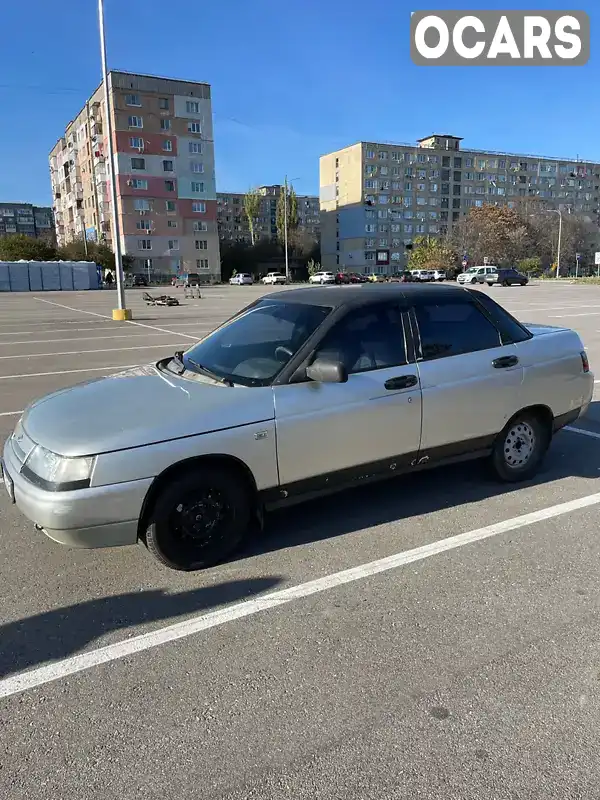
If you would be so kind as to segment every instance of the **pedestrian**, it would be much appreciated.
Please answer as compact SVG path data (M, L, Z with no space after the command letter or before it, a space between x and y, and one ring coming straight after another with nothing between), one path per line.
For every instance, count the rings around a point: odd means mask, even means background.
M113 280L113 276L111 271L109 269L106 274L105 279L106 285L107 283L108 288L112 287Z

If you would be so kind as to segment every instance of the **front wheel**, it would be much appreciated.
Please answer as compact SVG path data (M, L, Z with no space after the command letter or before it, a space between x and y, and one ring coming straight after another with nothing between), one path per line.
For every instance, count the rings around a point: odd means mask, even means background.
M472 285L475 285L477 283L477 279L475 278L474 278L470 281Z
M217 465L196 467L166 485L157 497L150 514L145 540L148 549L159 562L173 570L190 571L210 567L222 561L239 546L250 525L252 506L248 487L233 470Z
M496 476L503 482L517 482L527 480L535 475L541 466L551 440L551 427L538 416L532 413L523 412L516 415L505 427L496 440L491 457L491 466Z

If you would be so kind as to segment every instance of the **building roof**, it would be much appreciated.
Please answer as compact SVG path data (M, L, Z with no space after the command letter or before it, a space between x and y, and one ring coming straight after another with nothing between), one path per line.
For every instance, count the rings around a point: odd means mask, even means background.
M463 137L459 137L454 135L448 134L444 134L434 133L430 135L418 139L415 141L420 142L433 138L442 138L455 139L461 141L463 140Z
M365 283L365 284L346 286L313 286L281 291L265 295L265 299L276 299L283 302L298 303L333 307L366 305L372 302L384 301L389 298L396 298L407 305L411 303L426 297L438 300L446 298L463 296L469 290L455 284L436 284L432 285L395 283L377 284Z

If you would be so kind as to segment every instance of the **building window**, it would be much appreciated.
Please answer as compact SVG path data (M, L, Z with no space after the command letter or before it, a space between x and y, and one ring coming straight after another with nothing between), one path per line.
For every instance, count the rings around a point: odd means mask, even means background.
M168 220L167 223L167 227L170 228L177 228L178 226L178 224L176 220Z
M202 182L192 181L191 184L191 191L194 193L203 193L204 191L204 183Z
M365 155L366 159L374 159L375 157L375 152L372 150L367 150Z
M174 181L170 180L165 180L164 182L165 190L171 192L175 191L175 186Z
M179 241L178 239L174 239L172 240L168 240L168 249L171 250L179 250Z
M151 239L142 239L138 240L138 249L141 250L151 250L152 248L152 244Z
M125 99L126 101L126 105L131 106L141 107L140 95L136 94L127 94Z
M207 223L204 221L195 221L194 224L193 228L194 232L206 232L208 228Z
M128 116L128 126L131 128L143 128L143 118L139 116Z
M190 168L193 173L203 173L204 171L204 167L203 163L199 162L190 162Z
M201 132L201 126L200 122L189 122L187 126L187 129L189 133L198 134L202 133Z
M210 268L209 265L209 259L205 258L201 259L197 259L196 261L196 265L197 269L203 270L207 270Z
M208 244L207 240L195 240L195 248L198 250L207 250L208 248Z
M173 172L173 161L171 160L163 160L163 171Z
M136 228L139 230L150 230L151 226L151 221L148 219L142 219L136 222Z
M166 152L172 152L173 148L172 142L170 139L166 139L163 143L162 149Z
M137 211L148 211L152 208L149 200L138 198L134 198L134 209Z
M133 179L128 183L135 189L148 190L148 181L145 179Z
M159 108L162 110L169 110L169 99L167 98L159 98Z
M186 104L186 112L189 113L200 113L200 109L199 102L195 101L187 101Z
M143 149L144 147L144 142L143 138L139 137L130 137L129 141L130 147L139 149Z
M169 213L175 213L176 211L176 205L175 201L169 200L168 199L165 203L166 212Z
M372 233L376 232L377 228L378 227L374 224L370 223L365 225L365 231L368 233Z
M132 158L131 161L131 166L132 170L145 170L145 159L143 158Z
M202 152L202 143L200 142L189 142L189 152L192 154L201 154Z
M196 213L205 213L206 211L206 203L203 201L193 201L192 204L192 211Z
M171 129L171 120L169 119L161 119L160 122L160 126L161 130L165 131Z

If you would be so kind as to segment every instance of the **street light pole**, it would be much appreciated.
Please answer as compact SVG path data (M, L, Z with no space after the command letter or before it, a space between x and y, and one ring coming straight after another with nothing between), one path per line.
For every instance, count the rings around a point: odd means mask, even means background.
M117 201L116 172L114 162L113 132L112 125L110 99L108 84L103 0L98 0L99 31L100 39L103 85L106 114L106 131L108 146L108 176L111 188L111 218L113 235L112 236L115 259L115 264L117 299L118 309L113 309L112 316L113 320L121 321L131 319L131 310L125 308L124 280L118 217Z
M561 252L562 230L562 224L563 222L562 211L559 209L556 210L559 215L559 230L557 248L557 263L556 278L558 279L560 276L560 264Z
M287 184L287 176L285 176L284 187L284 241L285 263L285 267L286 281L289 281L289 267L288 244L288 207Z

